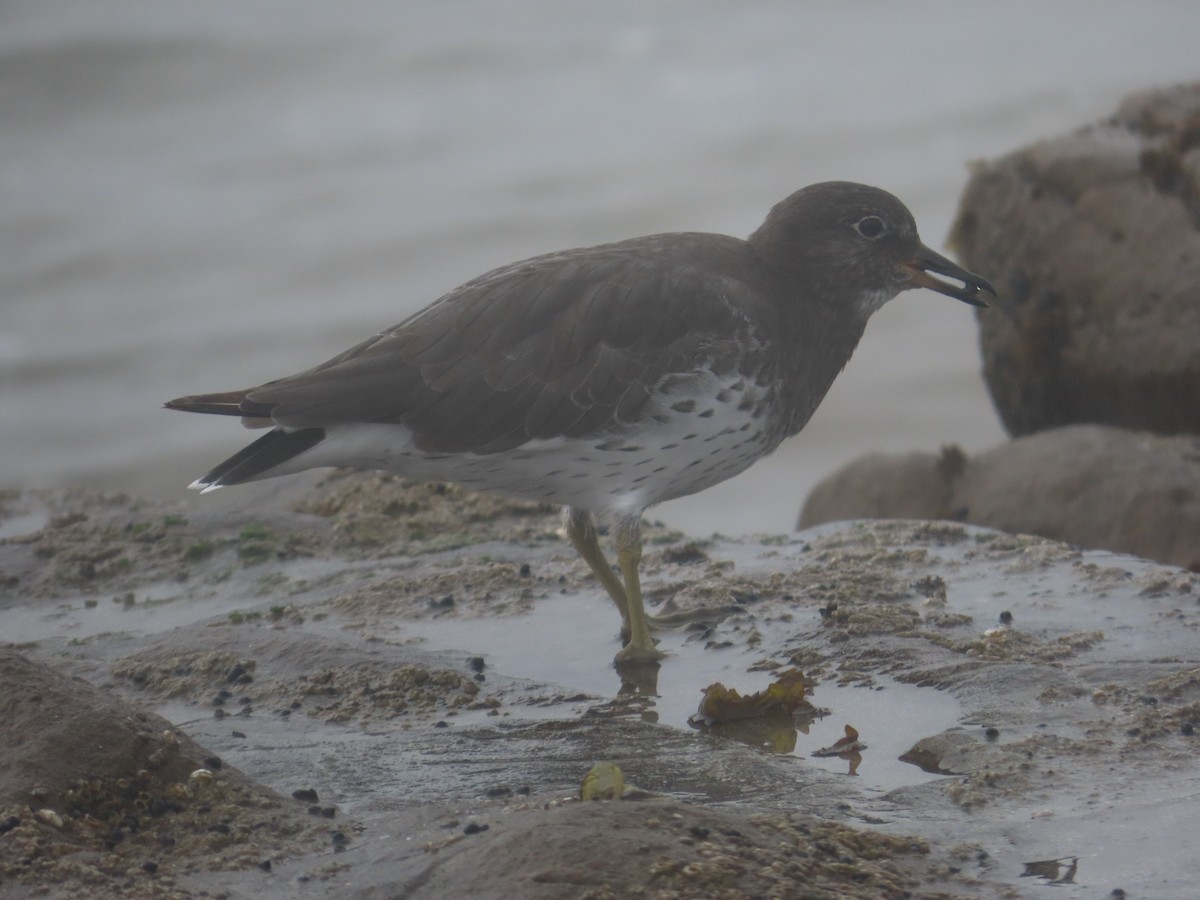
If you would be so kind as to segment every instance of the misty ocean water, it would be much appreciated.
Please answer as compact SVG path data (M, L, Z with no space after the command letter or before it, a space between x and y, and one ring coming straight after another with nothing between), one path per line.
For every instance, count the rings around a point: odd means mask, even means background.
M183 487L253 437L233 421L165 412L160 403L180 394L245 387L309 367L410 314L461 282L496 265L537 253L666 230L752 231L773 203L807 183L833 178L872 182L897 194L913 209L927 244L942 248L971 159L993 157L1108 114L1129 91L1200 77L1200 4L1060 2L759 3L365 2L162 3L155 0L13 0L0 8L0 487L87 485L201 503ZM867 452L934 449L948 442L979 451L1004 439L982 382L973 315L963 305L926 292L909 292L876 316L854 358L805 432L749 472L698 496L665 505L654 515L694 533L789 531L808 488L839 465Z

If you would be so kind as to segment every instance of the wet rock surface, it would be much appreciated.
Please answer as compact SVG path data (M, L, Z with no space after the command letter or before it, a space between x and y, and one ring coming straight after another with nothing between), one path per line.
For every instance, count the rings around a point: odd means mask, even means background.
M241 489L171 507L111 495L8 493L0 506L0 620L5 670L25 711L0 726L0 896L74 896L385 897L751 897L1018 896L1054 879L1094 895L1186 896L1193 879L1190 827L1200 775L1194 728L1200 725L1200 581L1188 571L955 524L898 521L847 525L736 543L649 529L644 574L654 612L736 607L661 636L669 655L656 679L622 679L611 669L618 617L583 565L555 535L557 514L373 475L307 476ZM752 694L788 668L803 669L822 717L736 729L692 729L686 719L714 680ZM181 806L120 824L146 785L92 807L70 805L68 793L133 777ZM600 760L621 766L627 800L576 801L582 777ZM63 726L79 737L116 738L142 750L53 755ZM851 724L865 747L852 777L844 760L811 756L838 739ZM382 527L410 509L431 519L424 529ZM150 764L166 733L175 735L176 763ZM49 697L70 716L41 718L31 696Z
M824 522L865 518L937 518L957 520L1016 533L1034 534L1086 547L1128 553L1200 571L1200 437L1162 436L1109 427L1079 425L1053 429L1018 439L968 458L959 448L944 448L941 453L878 454L858 459L819 483L806 501L797 526L804 529Z
M1015 436L1070 423L1093 422L1164 433L1200 433L1200 332L1196 288L1200 280L1200 83L1144 92L1125 99L1113 118L1015 152L999 160L977 164L962 200L951 243L966 267L988 275L1002 295L995 308L978 314L986 380L1004 426Z

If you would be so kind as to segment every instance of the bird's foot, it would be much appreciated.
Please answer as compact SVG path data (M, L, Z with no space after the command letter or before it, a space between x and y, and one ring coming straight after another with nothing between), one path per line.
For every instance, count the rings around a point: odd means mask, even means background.
M649 646L639 645L631 642L615 655L614 665L619 668L635 666L652 666L657 668L662 660L666 658L666 654L651 644Z

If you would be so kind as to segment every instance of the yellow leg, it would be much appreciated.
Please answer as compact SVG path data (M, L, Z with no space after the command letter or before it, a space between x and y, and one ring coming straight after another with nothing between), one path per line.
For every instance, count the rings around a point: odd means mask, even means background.
M657 664L665 655L656 649L650 635L640 584L639 567L642 554L642 544L639 518L634 518L623 521L617 529L615 542L617 548L618 564L624 580L630 635L629 643L617 654L617 664Z
M607 560L599 544L595 523L591 515L585 511L569 507L564 510L564 522L566 533L572 545L604 587L617 607L622 619L623 629L627 630L629 626L628 603L624 587Z
M568 507L564 512L565 530L572 545L604 587L616 606L622 618L622 635L629 634L629 642L617 656L617 662L632 664L655 663L664 655L655 649L650 634L642 598L638 570L642 549L639 520L635 518L623 522L617 531L618 564L625 582L615 574L600 546L594 520L588 512Z

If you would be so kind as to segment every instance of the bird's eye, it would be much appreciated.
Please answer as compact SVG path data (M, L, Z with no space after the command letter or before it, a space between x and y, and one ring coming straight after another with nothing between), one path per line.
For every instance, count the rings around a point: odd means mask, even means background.
M880 217L871 215L865 217L856 222L853 226L859 235L870 240L874 240L883 236L886 230L886 226Z

